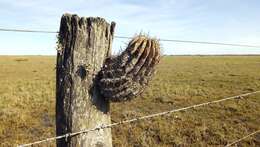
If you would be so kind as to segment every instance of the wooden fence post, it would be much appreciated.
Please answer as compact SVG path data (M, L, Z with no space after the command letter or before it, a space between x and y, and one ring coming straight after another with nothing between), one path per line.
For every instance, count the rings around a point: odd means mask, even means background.
M99 93L97 82L97 74L100 70L106 58L110 55L114 31L115 23L108 24L103 18L96 18L88 17L90 18L79 17L76 15L64 14L61 19L59 37L59 44L60 48L57 54L56 88L56 134L61 135L67 133L74 132L89 128L93 128L99 126L110 123L109 102L102 97ZM103 129L87 133L62 139L57 140L57 146L60 147L104 147L112 147L112 142L111 129Z

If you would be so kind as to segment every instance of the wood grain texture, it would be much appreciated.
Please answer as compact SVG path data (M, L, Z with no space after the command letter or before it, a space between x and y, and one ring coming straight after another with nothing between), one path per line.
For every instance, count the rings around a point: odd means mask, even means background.
M79 17L76 15L64 14L61 19L59 38L59 45L60 49L58 50L57 59L56 86L56 132L58 136L66 133L79 131L84 129L97 127L103 124L110 124L109 101L103 98L103 96L99 94L97 83L97 74L101 69L106 58L110 56L115 24L114 21L110 24L101 18L96 18L88 17L90 18ZM111 129L105 129L80 135L69 137L66 139L57 140L57 146L60 147L105 147L112 147Z

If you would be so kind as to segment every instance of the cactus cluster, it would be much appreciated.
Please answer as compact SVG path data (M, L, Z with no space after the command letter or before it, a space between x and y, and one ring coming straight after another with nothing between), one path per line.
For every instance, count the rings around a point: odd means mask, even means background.
M144 91L145 88L148 84L155 72L155 66L159 63L160 59L160 45L158 40L149 38L148 36L140 35L133 38L129 43L125 51L123 51L120 55L108 58L105 63L100 73L100 79L99 83L101 94L107 99L113 102L118 102L130 100Z

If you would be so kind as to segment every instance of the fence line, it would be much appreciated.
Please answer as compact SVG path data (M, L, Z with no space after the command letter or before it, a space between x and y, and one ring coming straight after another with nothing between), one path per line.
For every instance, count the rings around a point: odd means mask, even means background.
M24 147L42 143L60 139L62 138L66 138L78 135L85 133L96 131L107 128L111 128L115 126L129 123L134 122L141 120L145 120L146 119L169 114L190 109L208 105L210 104L217 103L228 100L233 99L239 99L253 94L260 93L260 89L259 91L251 92L234 96L228 97L221 99L203 103L181 108L163 112L152 114L135 118L114 123L105 125L104 124L95 128L82 130L77 132L64 134L59 136L53 137L38 141L26 144L18 145L18 147Z
M184 40L168 39L159 39L159 41L170 42L184 43L199 44L215 45L230 46L244 47L255 48L259 48L260 50L260 45L256 45L242 44L229 43L217 42L198 41L188 40ZM36 30L20 29L12 29L0 28L0 31L13 32L21 32L38 33L60 33L57 31L52 31ZM132 37L123 36L119 36L115 35L114 37L116 38L127 39L131 39Z
M54 31L48 31L38 30L34 30L20 29L10 29L0 28L0 31L11 32L21 32L36 33L56 33L54 34L58 33L60 32Z
M231 46L243 47L258 48L260 49L260 45L256 45L240 44L227 43L219 42L212 42L200 41L184 40L168 39L158 39L159 41L170 42L185 43L200 44L215 45ZM116 38L131 39L131 37L119 36L115 35L115 39Z
M256 131L241 138L231 143L226 145L225 147L229 147L235 144L236 144L241 141L245 139L258 133L260 133L260 130L258 130Z

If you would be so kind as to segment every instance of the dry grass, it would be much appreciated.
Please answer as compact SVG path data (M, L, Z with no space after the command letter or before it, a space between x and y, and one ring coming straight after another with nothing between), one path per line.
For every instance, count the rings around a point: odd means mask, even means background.
M111 108L112 118L112 122L134 117L186 106L225 97L253 91L260 89L260 56L174 56L172 57L165 57L159 66L158 73L142 96L135 99L131 102L112 104ZM116 127L112 129L114 146L222 146L232 141L252 132L260 128L260 95L257 94L246 99L226 101L222 103L170 115L166 117L160 117L127 125ZM18 144L25 143L48 137L55 136L55 57L39 56L0 56L0 146L12 146ZM260 135L258 134L239 143L240 146L260 146ZM47 146L47 144L42 144L42 146Z

